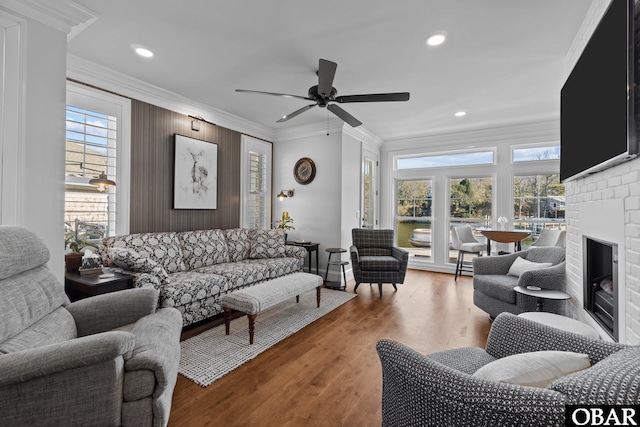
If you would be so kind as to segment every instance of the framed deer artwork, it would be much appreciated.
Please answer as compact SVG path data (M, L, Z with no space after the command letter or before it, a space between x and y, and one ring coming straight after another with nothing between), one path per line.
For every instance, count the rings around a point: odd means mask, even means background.
M217 168L218 148L217 144L195 139L181 135L175 134L174 186L173 209L217 209Z

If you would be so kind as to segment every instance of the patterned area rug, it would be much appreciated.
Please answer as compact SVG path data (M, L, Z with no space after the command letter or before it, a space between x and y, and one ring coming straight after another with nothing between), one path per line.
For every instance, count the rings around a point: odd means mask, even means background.
M179 373L200 385L205 387L284 339L353 298L356 294L322 288L321 293L321 307L316 307L316 291L302 294L298 305L293 298L257 315L255 323L254 345L249 345L248 319L244 316L231 321L230 335L226 336L224 324L206 331L181 343L181 354Z

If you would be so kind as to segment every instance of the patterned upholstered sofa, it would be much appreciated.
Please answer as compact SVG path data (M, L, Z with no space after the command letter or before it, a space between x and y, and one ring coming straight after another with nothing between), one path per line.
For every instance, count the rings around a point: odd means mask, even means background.
M153 287L159 291L159 307L175 307L182 313L183 327L221 313L220 296L231 291L250 286L269 279L300 271L307 251L301 247L286 245L283 230L236 229L223 229L176 232L143 233L110 237L103 239L104 248L102 252L103 263L107 267L119 268L135 276L135 287Z

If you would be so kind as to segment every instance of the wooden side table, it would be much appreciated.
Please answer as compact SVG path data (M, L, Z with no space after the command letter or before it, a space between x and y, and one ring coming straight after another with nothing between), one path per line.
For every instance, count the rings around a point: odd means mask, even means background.
M111 273L113 277L100 278L100 274L81 275L79 272L67 272L65 275L65 291L72 302L81 299L97 295L128 289L133 287L134 276L120 273Z
M326 250L329 254L324 280L324 286L328 288L342 290L346 290L347 278L346 280L345 265L349 265L349 261L343 261L339 258L336 260L332 261L331 259L333 254L338 254L338 258L341 253L347 252L347 250L342 248L327 248ZM327 281L328 273L330 265L336 265L341 267L344 280L344 286L340 281L336 282L331 282Z
M311 263L312 259L311 256L312 252L316 251L315 262L316 266L315 269L318 276L318 255L319 243L305 242L286 241L286 245L290 245L302 247L307 250L308 268L309 273L311 273L312 264Z

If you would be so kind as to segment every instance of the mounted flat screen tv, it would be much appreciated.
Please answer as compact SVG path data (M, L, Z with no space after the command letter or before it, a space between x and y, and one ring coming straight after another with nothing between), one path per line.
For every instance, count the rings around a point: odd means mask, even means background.
M634 158L638 155L638 120L635 116L640 98L634 77L638 38L635 36L637 11L632 0L613 0L593 33L561 91L561 140L560 177L563 182L585 176Z

